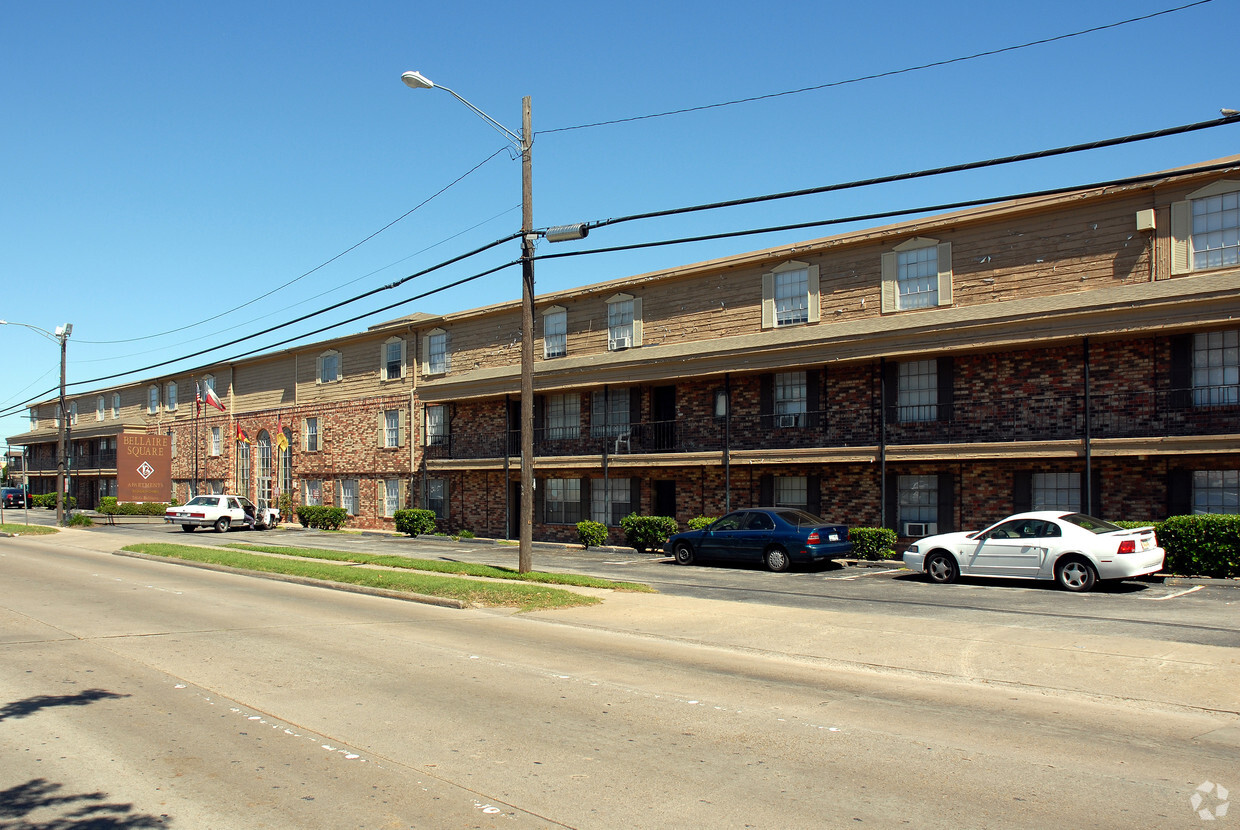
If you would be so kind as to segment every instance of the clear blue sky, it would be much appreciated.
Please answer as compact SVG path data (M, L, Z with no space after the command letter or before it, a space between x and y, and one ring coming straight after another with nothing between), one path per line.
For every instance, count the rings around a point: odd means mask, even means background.
M5 160L0 205L0 318L49 329L70 321L69 384L139 368L243 336L393 281L519 229L520 165L505 152L357 249L323 265L420 204L505 145L501 137L443 90L409 91L400 72L417 69L518 131L522 95L533 97L535 225L542 227L820 185L1116 136L1218 117L1220 107L1240 108L1232 34L1240 28L1237 0L1224 0L1067 40L896 76L680 115L574 130L564 128L783 92L1049 38L1182 5L1186 0L1093 0L1018 4L963 2L734 2L525 3L117 2L6 3L0 9L0 156ZM1151 172L1240 152L1240 124L1189 135L975 173L600 229L585 242L598 246L805 221ZM823 229L538 263L539 294L834 232ZM198 366L349 318L518 257L515 243L311 322L166 368L70 389L70 393ZM0 412L57 385L58 347L26 328L1 326ZM519 273L510 270L309 339L320 340L415 311L444 313L519 298ZM24 414L0 416L0 440L27 430Z

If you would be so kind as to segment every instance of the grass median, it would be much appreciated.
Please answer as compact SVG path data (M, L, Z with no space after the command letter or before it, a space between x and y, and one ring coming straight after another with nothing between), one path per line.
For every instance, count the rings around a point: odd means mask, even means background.
M58 532L58 528L38 525L10 523L0 524L0 533L6 533L16 535L46 535L53 534Z
M125 551L207 563L256 572L281 574L313 579L458 600L476 607L511 607L523 611L543 610L597 604L598 598L559 588L519 581L483 581L402 569L357 568L354 564L383 564L340 558L350 564L287 558L286 556L307 556L307 551L294 548L279 549L285 556L268 555L274 551L258 552L229 550L163 543L126 546ZM592 587L615 587L615 583ZM375 559L400 558L396 557L371 557ZM339 553L330 551L316 551L320 553Z
M380 555L325 549L233 543L224 546L236 550L372 565L403 570L425 571L455 575L556 585L598 588L614 590L653 593L654 589L641 583L619 582L582 575L539 572L534 571L523 573L511 568L453 561L420 559L402 556Z

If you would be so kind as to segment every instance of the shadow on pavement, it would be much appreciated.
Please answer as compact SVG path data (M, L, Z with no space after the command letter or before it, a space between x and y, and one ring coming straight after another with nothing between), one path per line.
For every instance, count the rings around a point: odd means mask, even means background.
M46 708L62 706L84 706L100 700L122 699L130 696L99 689L89 689L73 695L40 695L9 703L0 708L0 721L26 717ZM0 799L0 806L6 802Z
M64 785L37 778L4 790L0 790L0 819L18 819L14 822L4 821L0 826L6 830L119 830L123 828L147 828L171 826L171 817L134 813L132 804L106 803L107 793L101 792L70 794L59 794ZM30 818L33 812L51 810L59 814L46 818Z

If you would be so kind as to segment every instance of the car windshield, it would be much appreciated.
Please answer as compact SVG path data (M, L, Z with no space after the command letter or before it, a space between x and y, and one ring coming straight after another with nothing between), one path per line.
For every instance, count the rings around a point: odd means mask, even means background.
M1060 516L1062 520L1070 523L1096 534L1108 533L1115 531L1119 531L1123 529L1116 525L1106 521L1095 518L1085 514L1077 513L1073 513Z
M801 510L793 509L783 509L775 511L775 515L784 521L790 524L799 527L829 524L822 518Z
M197 496L186 503L186 506L216 506L218 503L218 497L212 496Z

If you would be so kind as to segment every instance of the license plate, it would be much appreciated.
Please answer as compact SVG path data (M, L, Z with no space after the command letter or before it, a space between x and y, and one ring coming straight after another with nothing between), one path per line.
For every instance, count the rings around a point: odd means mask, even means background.
M839 534L828 534L828 540L832 542L839 541Z

